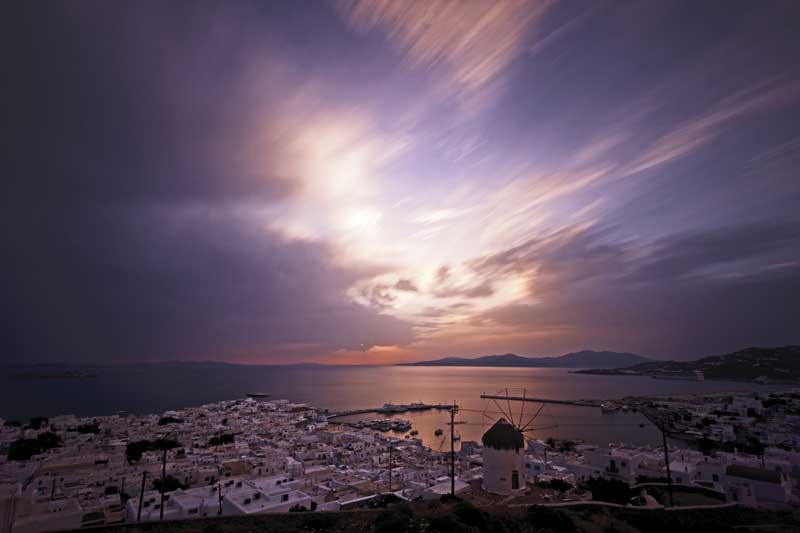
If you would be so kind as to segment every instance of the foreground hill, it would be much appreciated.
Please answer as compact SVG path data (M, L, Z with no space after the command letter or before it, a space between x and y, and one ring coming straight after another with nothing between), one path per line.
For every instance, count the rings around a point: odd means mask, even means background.
M515 367L576 368L616 368L651 362L651 359L636 354L605 351L593 351L587 350L554 357L525 357L514 354L490 355L474 358L449 357L437 360L409 363L403 366L467 366L490 367Z
M673 361L653 361L625 367L580 371L580 373L611 375L642 375L660 377L693 377L696 371L701 371L706 379L762 380L775 381L800 381L800 346L793 346L766 348L751 347L732 353L708 356L694 361L683 362Z
M431 502L395 506L384 510L365 511L285 513L135 524L106 527L103 531L123 533L157 533L176 532L187 533L248 532L261 531L273 533L329 532L422 533L448 533L465 531L479 533L515 533L562 532L604 533L610 531L634 533L672 533L676 531L739 532L773 531L778 532L797 532L799 524L797 510L775 511L738 506L722 508L698 509L652 510L633 508L584 505L556 508L537 506L519 506L513 507L493 506L477 508L466 502Z

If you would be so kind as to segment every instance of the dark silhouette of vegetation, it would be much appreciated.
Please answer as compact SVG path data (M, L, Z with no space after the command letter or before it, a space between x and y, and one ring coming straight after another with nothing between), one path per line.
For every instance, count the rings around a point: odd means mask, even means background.
M214 446L234 443L234 434L223 434L221 435L212 437L209 441L209 445Z
M21 427L22 425L21 421L15 420L6 420L4 423L4 427Z
M769 408L778 405L786 405L787 403L785 399L781 398L776 398L772 397L761 401L763 408Z
M159 420L158 424L163 426L164 425L180 423L184 422L183 421L183 420L179 418L168 416L167 417L163 417Z
M542 488L555 490L562 493L567 491L573 488L573 485L563 480L557 479L553 479L548 481L539 481L535 483L536 486Z
M173 449L181 447L181 444L177 440L166 438L160 438L152 442L152 449L160 451Z
M36 430L41 429L47 425L49 421L48 417L43 417L34 417L30 419L29 424L24 429L32 429Z
M126 458L129 464L130 463L138 462L144 453L150 451L160 451L173 449L182 446L179 442L173 439L160 438L155 441L150 441L146 440L136 441L127 444L126 451Z
M160 492L171 492L180 489L186 489L187 486L171 475L166 475L162 484L162 479L158 478L154 479L152 484L153 490Z
M702 438L698 440L696 444L699 451L704 455L710 455L716 451L719 447L719 443L711 439L704 435Z
M99 426L95 423L90 424L84 424L77 426L76 431L82 434L99 434L100 430Z
M478 528L482 531L485 530L486 524L486 520L483 512L470 503L465 501L461 501L456 504L453 512L460 522L469 526Z
M150 441L146 440L141 440L128 443L126 447L126 458L129 464L130 463L138 462L141 458L144 453L150 450Z
M593 500L621 504L627 504L631 498L635 495L627 483L619 480L609 480L601 478L591 478L583 484L585 488L591 492Z
M651 483L667 483L668 479L665 476L655 477L643 475L639 475L636 479L636 484Z
M552 508L540 506L531 506L528 510L528 520L534 527L536 531L550 530L556 532L570 532L577 531L572 520L565 512Z
M45 432L32 439L20 439L11 443L7 456L9 460L15 460L19 461L28 460L33 456L38 455L61 445L61 439L57 434L50 432Z
M410 515L399 511L392 511L381 514L376 520L374 526L375 533L406 533L409 529Z

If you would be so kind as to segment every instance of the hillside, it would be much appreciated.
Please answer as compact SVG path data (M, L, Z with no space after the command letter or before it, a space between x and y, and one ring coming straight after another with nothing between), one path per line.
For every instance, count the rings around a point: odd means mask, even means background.
M466 366L489 367L529 367L552 368L616 368L651 362L651 359L636 354L605 351L593 351L587 350L554 357L525 357L514 354L490 355L474 358L447 357L442 359L409 363L403 366Z
M772 381L800 381L800 346L786 346L770 348L752 347L726 354L709 356L693 361L684 362L672 361L653 361L625 367L579 371L583 373L610 375L640 375L662 377L692 376L695 371L702 371L705 379L723 379L746 380L764 379Z
M548 531L556 533L564 532L603 533L610 531L622 531L632 533L670 533L676 531L763 531L763 525L768 524L769 531L783 532L797 531L798 517L796 510L778 511L749 508L741 506L707 509L678 509L670 511L606 506L582 505L557 508L538 506L525 506L513 507L493 506L478 508L466 502L448 501L444 503L435 501L395 505L388 509L333 512L278 513L261 515L130 524L103 528L103 531L123 533L192 533L268 531L274 533L295 533L316 531L347 532L356 531L382 533L406 532L411 533L450 533L455 531L525 533L532 533Z

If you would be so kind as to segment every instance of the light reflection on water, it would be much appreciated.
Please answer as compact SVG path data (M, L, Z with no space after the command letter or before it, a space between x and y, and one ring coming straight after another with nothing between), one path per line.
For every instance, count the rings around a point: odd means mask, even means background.
M457 403L466 409L456 417L469 423L456 427L463 440L477 440L499 414L495 412L486 417L481 414L484 410L498 411L494 403L480 399L480 393L521 392L524 387L528 396L567 400L620 398L624 396L752 390L768 390L764 386L739 382L690 382L619 376L596 376L570 373L564 369L449 367L324 367L194 365L179 364L92 368L96 379L23 379L0 375L0 417L9 419L70 413L80 415L106 415L122 410L134 413L151 413L243 397L249 392L266 392L274 398L284 398L334 410L377 407L387 403ZM635 413L601 414L598 409L547 405L536 422L535 426L558 426L531 434L535 438L579 439L600 443L623 441L633 444L658 443L658 433L649 425L639 428L644 418ZM440 426L447 434L449 415L445 410L419 413L404 413L398 416L411 420L426 444L437 449L442 446L449 449L449 440L435 439L433 433ZM530 413L535 404L527 404L526 412ZM365 418L377 418L383 415L373 414ZM519 403L512 409L519 414Z

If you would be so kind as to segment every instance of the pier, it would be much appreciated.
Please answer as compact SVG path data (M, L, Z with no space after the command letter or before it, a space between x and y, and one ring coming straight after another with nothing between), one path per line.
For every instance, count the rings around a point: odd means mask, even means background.
M586 400L559 400L539 398L523 396L493 395L481 394L481 399L506 400L539 403L543 403L569 405L583 407L600 407L599 402Z
M328 413L325 416L330 419L361 414L377 413L386 414L397 414L406 412L425 411L433 409L442 410L447 410L453 407L447 404L423 404L399 405L388 407L388 404L381 407L348 410Z

